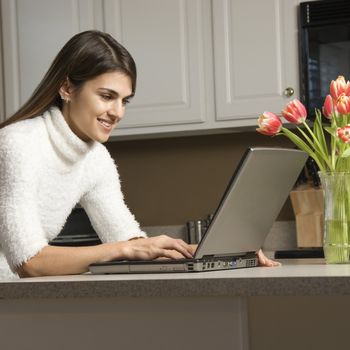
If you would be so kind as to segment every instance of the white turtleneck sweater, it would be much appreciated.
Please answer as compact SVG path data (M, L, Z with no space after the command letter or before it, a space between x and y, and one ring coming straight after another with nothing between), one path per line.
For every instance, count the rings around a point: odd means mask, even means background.
M124 202L116 166L106 148L98 142L84 142L73 133L58 108L52 107L41 116L12 124L0 130L0 244L7 261L12 271L35 255L60 233L73 207L78 203L85 209L94 228L102 242L126 240L138 236L145 236Z

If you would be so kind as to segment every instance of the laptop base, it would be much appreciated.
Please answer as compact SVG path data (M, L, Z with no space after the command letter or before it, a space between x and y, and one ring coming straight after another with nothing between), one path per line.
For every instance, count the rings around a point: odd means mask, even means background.
M90 272L94 274L107 274L154 273L194 272L213 271L237 269L241 268L256 267L258 264L258 260L255 253L244 256L236 257L224 257L220 258L216 257L210 257L199 259L164 260L142 261L115 261L104 263L91 264L89 267Z

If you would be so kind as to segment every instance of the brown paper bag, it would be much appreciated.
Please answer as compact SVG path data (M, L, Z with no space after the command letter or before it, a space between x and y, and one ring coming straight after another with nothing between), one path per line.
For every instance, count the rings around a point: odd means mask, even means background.
M323 192L321 188L315 188L308 184L306 185L302 185L290 192L290 196L292 205L296 219L297 246L301 248L306 247L321 247L323 240L323 221L324 205Z

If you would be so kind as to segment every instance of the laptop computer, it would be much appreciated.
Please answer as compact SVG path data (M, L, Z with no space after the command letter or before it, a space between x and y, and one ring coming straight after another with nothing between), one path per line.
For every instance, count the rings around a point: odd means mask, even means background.
M262 246L266 237L270 230L289 194L308 157L306 153L298 150L277 148L249 148L244 154L229 183L207 230L199 243L195 253L193 259L137 261L114 261L90 264L89 270L94 274L179 272L195 272L255 267L258 263L256 253Z

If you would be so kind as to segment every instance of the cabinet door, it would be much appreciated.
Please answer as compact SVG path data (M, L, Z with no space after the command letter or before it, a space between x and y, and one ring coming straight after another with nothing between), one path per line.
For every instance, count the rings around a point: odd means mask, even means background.
M210 32L210 0L105 0L104 5L105 30L111 34L127 48L135 59L138 71L138 77L136 95L127 109L126 115L114 133L116 135L146 134L146 133L180 131L193 128L197 129L203 127L206 123L208 115L212 115L214 111L214 100L212 95L208 99L208 89L212 89L212 83L207 82L207 73L212 71L212 52Z
M5 118L5 111L4 94L3 81L4 83L3 75L3 71L2 66L3 68L3 63L2 52L0 51L0 124ZM0 34L0 49L2 48L2 38ZM1 5L0 8L0 18L2 18L1 11ZM0 24L0 28L1 30L1 26Z
M214 42L216 97L216 122L235 121L231 124L238 126L251 125L255 123L258 115L264 111L268 110L279 113L288 100L284 93L286 88L291 87L295 92L291 98L298 97L299 93L298 72L297 19L297 0L213 0Z
M1 0L3 49L5 92L5 113L7 118L18 109L29 97L46 72L53 59L60 49L71 36L78 32L89 29L99 29L102 25L102 5L101 0Z

